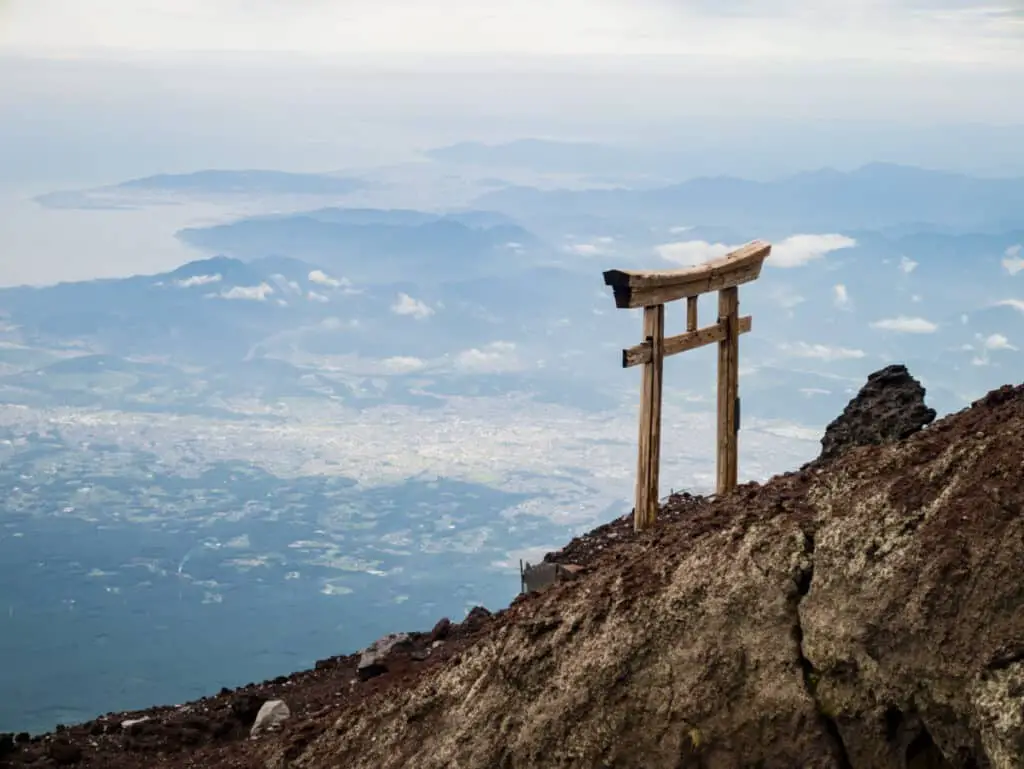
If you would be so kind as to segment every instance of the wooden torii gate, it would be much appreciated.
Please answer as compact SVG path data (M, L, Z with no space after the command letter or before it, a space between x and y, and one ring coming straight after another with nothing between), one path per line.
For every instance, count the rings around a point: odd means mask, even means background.
M717 470L716 493L722 495L736 488L738 475L738 440L739 420L738 361L739 335L752 329L752 317L739 317L738 286L757 279L772 246L762 241L753 241L722 257L698 266L676 270L650 272L611 270L604 272L605 284L612 287L617 308L643 308L643 342L623 351L623 368L643 364L639 434L638 468L635 494L634 527L639 531L653 525L658 510L663 358L717 342L719 346L717 401ZM665 303L687 298L687 321L685 333L666 338L664 334ZM697 300L700 295L718 290L719 294L718 320L715 324L697 329Z

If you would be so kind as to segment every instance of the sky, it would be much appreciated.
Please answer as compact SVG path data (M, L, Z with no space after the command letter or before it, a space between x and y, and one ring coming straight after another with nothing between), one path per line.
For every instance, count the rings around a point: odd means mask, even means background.
M62 57L114 52L216 51L295 52L319 55L500 53L526 55L553 54L675 54L742 59L827 60L846 57L881 62L961 62L979 66L1012 66L1020 63L1024 28L1024 3L1016 0L745 0L381 0L0 0L0 52Z
M1024 175L1024 98L1024 0L535 0L0 0L0 242L19 244L26 255L13 267L0 256L0 282L77 276L83 264L119 275L144 252L163 265L183 258L172 229L186 224L166 214L123 216L44 211L29 201L32 194L108 184L156 173L182 173L204 168L266 168L317 172L409 160L425 149L467 140L499 142L531 137L618 143L689 152L695 173L767 178L820 167L852 168L873 161L899 162L990 175Z

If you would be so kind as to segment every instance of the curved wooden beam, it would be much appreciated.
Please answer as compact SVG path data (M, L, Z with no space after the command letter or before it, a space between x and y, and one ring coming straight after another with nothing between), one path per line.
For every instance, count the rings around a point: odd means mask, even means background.
M667 271L641 271L609 270L604 273L605 284L613 288L616 306L620 308L633 308L657 305L684 298L733 287L758 279L764 260L771 252L771 244L761 241L753 241L722 257L697 266Z

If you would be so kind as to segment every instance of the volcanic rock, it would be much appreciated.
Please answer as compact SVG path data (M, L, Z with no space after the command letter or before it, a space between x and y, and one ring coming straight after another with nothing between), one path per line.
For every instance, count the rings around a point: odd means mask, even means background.
M48 754L51 760L58 766L68 766L80 762L83 754L82 748L78 745L66 740L60 739L52 742L48 747Z
M388 635L374 642L362 652L357 669L357 673L360 680L365 681L388 672L387 660L392 651L401 646L408 646L411 637L406 633L398 633Z
M925 389L902 364L888 366L869 375L867 382L845 408L842 414L829 424L821 441L822 449L819 460L832 459L857 446L880 445L904 439L931 423L936 417L936 412L924 403Z
M445 640L451 632L452 628L452 624L449 618L445 617L436 623L430 634L430 641L432 642Z

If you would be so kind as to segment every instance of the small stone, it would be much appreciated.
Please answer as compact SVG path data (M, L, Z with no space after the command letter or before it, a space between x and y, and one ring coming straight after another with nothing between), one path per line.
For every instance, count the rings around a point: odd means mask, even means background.
M388 656L396 646L409 644L409 636L405 633L389 635L377 640L362 652L357 668L357 674L360 680L365 681L384 674L388 671L386 661Z
M254 738L265 732L273 732L278 731L282 728L284 723L291 715L290 710L284 700L269 700L262 705L250 730L250 737Z

